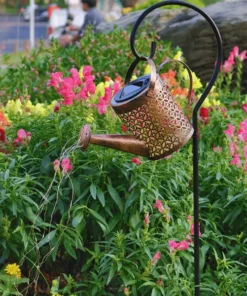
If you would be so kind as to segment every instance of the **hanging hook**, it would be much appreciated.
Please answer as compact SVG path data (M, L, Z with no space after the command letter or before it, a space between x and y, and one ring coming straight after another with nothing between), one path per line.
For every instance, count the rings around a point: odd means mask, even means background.
M218 75L221 66L222 60L222 43L220 34L216 25L212 19L203 11L197 7L189 3L177 0L170 0L166 1L163 1L155 4L146 9L137 20L133 27L130 38L130 45L133 55L138 59L142 58L137 52L134 45L135 41L135 35L138 28L143 19L152 11L157 8L168 5L177 5L184 6L196 11L205 18L205 19L210 25L216 37L217 45L217 58L215 67L212 75L210 80L201 96L197 102L193 110L193 126L194 130L193 139L193 185L194 207L194 270L195 292L194 296L200 296L200 285L199 242L199 169L198 162L199 158L198 153L198 137L197 114L203 102L207 96L213 85ZM151 45L149 58L153 58L156 48L156 43L153 41Z

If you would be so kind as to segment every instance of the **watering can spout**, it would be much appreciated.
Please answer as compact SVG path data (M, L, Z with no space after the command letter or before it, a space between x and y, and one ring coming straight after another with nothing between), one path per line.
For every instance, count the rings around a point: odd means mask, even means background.
M79 136L79 145L80 145L82 152L86 150L89 144L92 144L105 147L110 148L137 155L142 156L148 157L149 155L149 151L144 142L137 139L133 136L129 135L107 135L109 134L104 135L100 134L101 135L93 135L91 134L91 130L89 125L86 125L81 128Z

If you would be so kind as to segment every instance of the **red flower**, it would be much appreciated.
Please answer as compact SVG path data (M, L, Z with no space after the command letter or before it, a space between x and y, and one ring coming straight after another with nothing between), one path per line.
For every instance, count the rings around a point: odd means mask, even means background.
M131 162L132 162L138 165L141 164L141 160L138 158L132 158Z
M201 108L200 109L200 116L202 120L203 120L205 124L208 124L209 122L209 112L208 108L203 107Z
M128 133L128 130L126 126L122 124L121 127L122 131L126 133L127 131Z
M6 141L5 130L4 129L0 127L0 140L1 142L5 142Z
M247 114L247 104L243 104L242 107L242 108Z

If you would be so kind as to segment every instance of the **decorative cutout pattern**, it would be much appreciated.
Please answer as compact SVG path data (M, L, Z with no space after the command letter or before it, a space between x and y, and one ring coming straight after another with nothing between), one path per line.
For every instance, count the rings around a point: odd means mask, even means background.
M158 159L164 157L181 148L189 139L193 133L193 129L190 122L179 108L176 102L170 93L168 86L160 80L157 84L162 84L161 86L156 88L152 94L148 93L146 99L146 103L134 110L123 114L119 114L119 116L130 132L138 139L144 141L149 150L151 160L152 159Z

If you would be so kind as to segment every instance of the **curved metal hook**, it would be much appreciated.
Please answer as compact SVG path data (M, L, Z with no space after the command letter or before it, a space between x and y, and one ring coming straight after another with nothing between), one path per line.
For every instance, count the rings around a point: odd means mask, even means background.
M177 0L171 0L169 1L163 1L153 5L146 9L137 20L133 27L130 37L130 45L132 52L136 58L141 58L137 52L134 45L135 41L135 35L140 24L147 15L151 12L157 8L168 5L177 5L184 6L196 11L204 17L208 22L212 28L215 34L217 43L217 58L215 68L213 72L212 76L207 86L194 108L193 113L193 120L195 116L206 97L211 89L218 75L222 61L222 43L220 34L216 25L212 19L203 11L199 8L189 3ZM151 46L150 54L149 58L153 58L156 50L156 43L152 41Z
M199 173L198 158L199 160L198 151L198 130L197 113L203 102L207 96L213 85L218 75L222 61L222 43L220 34L216 25L212 19L203 11L197 7L189 3L177 0L169 0L167 1L163 1L151 6L143 12L136 22L132 30L130 38L130 46L132 51L134 55L137 59L141 58L136 51L134 45L136 32L142 20L152 11L157 8L168 5L177 5L184 6L196 11L206 19L215 33L217 44L217 58L215 67L213 73L209 82L205 89L200 98L197 102L193 110L193 126L194 130L193 139L193 180L194 210L194 268L195 288L195 292L194 296L200 296L200 277L199 244ZM156 43L152 41L151 47L150 54L149 58L153 58L156 48Z

